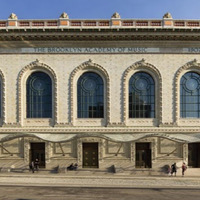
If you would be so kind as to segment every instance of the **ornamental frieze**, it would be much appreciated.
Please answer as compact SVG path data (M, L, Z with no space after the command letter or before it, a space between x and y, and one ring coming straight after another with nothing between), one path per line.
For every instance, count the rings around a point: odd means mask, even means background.
M2 128L0 129L0 133L13 133L17 134L24 133L30 134L28 133L47 133L51 134L56 133L67 133L65 134L74 133L99 133L99 134L103 133L103 134L107 133L111 133L115 134L119 133L123 135L123 134L130 133L162 133L166 132L175 133L200 133L200 128L184 128L186 127L180 128L172 128L168 127L154 128L147 128L149 127L143 128L129 128L131 127L123 128L111 128L113 127L105 128L88 128L90 127L84 128L74 128L76 127L70 128L63 128L59 127L61 128L44 128L46 129L40 128L14 128Z

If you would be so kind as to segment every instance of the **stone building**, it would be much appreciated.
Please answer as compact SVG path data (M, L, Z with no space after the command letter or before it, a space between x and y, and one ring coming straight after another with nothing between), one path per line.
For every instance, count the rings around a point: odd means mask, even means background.
M11 14L8 20L0 20L0 82L1 86L0 101L1 106L0 131L0 169L21 168L27 167L31 160L38 158L40 162L40 167L50 169L57 166L64 168L71 163L78 163L79 168L106 170L112 166L123 171L135 171L139 170L159 172L166 166L176 162L179 167L183 161L187 163L192 172L199 173L200 163L200 34L200 20L176 20L168 13L164 15L162 19L122 19L117 12L109 19L90 20L76 19L71 19L64 12L59 19L45 20L19 20L15 14Z

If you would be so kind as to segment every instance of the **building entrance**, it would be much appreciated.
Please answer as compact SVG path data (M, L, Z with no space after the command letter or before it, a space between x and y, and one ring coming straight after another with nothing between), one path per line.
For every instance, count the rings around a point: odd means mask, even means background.
M200 143L192 143L188 144L188 166L195 168L200 168Z
M136 168L151 168L151 154L150 143L136 143Z
M33 161L35 161L37 158L39 161L39 167L41 168L45 168L45 143L31 143L30 146L31 146L30 153L30 162Z
M98 143L83 143L83 168L97 168L99 167L98 160Z

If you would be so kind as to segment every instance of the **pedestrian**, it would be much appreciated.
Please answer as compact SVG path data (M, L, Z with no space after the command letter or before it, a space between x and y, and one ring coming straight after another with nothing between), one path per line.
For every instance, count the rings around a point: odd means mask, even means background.
M32 170L32 173L34 173L35 169L34 161L32 161L30 165L30 169Z
M73 168L74 171L75 169L75 172L78 168L78 164L76 162Z
M172 177L174 173L176 177L177 168L176 163L175 163L171 165L171 175Z
M186 172L187 167L185 163L186 162L183 162L182 167L182 176L184 176L185 170Z
M67 168L67 170L73 170L74 165L73 164L72 162Z
M37 172L39 169L39 160L37 158L34 163L34 166Z

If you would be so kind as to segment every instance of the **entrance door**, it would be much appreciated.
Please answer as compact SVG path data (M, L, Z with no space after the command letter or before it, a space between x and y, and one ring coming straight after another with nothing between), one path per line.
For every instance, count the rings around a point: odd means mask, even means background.
M136 168L151 168L151 154L150 143L136 143Z
M83 143L83 168L96 168L100 167L98 165L98 143Z
M190 143L192 144L188 144L188 166L195 168L200 168L200 143Z
M31 161L35 161L35 159L38 159L39 161L39 167L41 168L45 168L45 143L31 143L30 159L30 163Z

